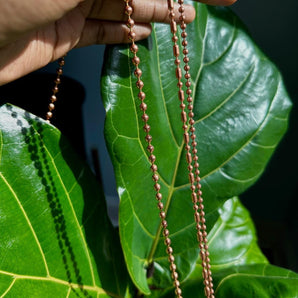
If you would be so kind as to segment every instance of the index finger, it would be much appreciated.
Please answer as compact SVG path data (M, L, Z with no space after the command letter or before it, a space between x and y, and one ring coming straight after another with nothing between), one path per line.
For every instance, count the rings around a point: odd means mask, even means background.
M136 1L132 1L133 13L133 18L135 22L142 23L159 22L166 23L170 22L168 10L167 0L138 0ZM128 19L124 12L125 10L125 2L117 0L109 0L107 1L103 0L101 1L95 1L91 9L88 14L88 18L107 21L113 21L124 22ZM190 5L185 4L185 9L186 23L190 23L195 17L195 12L194 8ZM175 15L176 21L179 21L179 14L178 12L179 4L175 2Z

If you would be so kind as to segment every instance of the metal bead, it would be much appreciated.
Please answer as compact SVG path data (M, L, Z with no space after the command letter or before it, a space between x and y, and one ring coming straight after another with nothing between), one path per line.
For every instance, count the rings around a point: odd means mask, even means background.
M180 80L177 84L178 89L179 88L182 88L183 86L183 84Z
M140 68L136 68L135 72L134 70L134 75L139 78L140 78L142 74L142 70Z
M135 66L136 66L140 64L140 60L139 57L135 56L136 57L133 57L132 61Z
M142 80L138 80L136 83L137 88L142 89L144 86L144 84Z
M142 102L140 106L140 108L142 111L146 111L147 109L147 104L143 102Z
M192 119L192 118L194 114L195 113L191 112L190 111L189 116L191 119L189 120L189 124L192 125L196 124L195 123L194 119Z
M180 282L177 280L174 281L174 286L177 287L181 286L180 285Z
M189 71L190 70L190 66L189 65L185 65L184 68L185 71Z
M153 153L154 149L154 146L150 144L150 145L147 146L147 148L148 152Z
M159 214L161 219L165 219L166 215L164 211L161 211Z
M51 111L55 109L55 105L52 103L50 103L48 107L50 111Z
M177 268L175 264L171 264L170 267L171 271L176 271L177 269Z
M163 235L166 237L170 236L169 235L169 230L168 229L164 229L163 231ZM170 259L169 261L171 262Z
M187 36L187 34L184 30L181 34L182 39L183 38L186 38Z
M157 193L156 195L156 199L160 201L161 199L162 201L162 194L161 193Z
M184 13L185 9L183 6L180 6L178 10L180 13Z
M147 114L143 114L142 116L142 120L145 122L147 122L149 120L149 116Z
M54 95L51 96L51 101L54 102L58 101L57 100L57 97Z
M172 40L175 44L178 40L178 38L175 34L172 38Z
M191 87L191 82L190 81L186 81L185 85L187 86L185 87L189 87L187 88Z
M128 28L132 28L133 27L135 23L133 19L130 18L128 19L126 24Z
M58 63L60 67L63 67L65 65L65 61L64 58L62 58L58 60Z
M185 21L186 18L185 15L181 15L180 14L179 19L180 22Z
M160 184L156 183L154 186L154 187L156 191L160 191L161 187Z
M186 73L184 77L187 79L191 79L189 78L191 77L189 73Z
M125 8L125 12L129 17L133 12L133 8L130 6L126 6Z
M141 100L144 100L146 96L144 92L142 91L141 90L138 94L138 98Z
M175 261L175 257L172 255L171 254L168 258L168 260L171 264L172 263Z
M146 135L145 138L146 142L150 143L152 140L152 136L150 135Z
M157 165L153 164L152 166L151 164L151 168L152 172L156 172L158 169ZM160 193L159 195L161 195ZM151 146L152 146L152 145L151 144Z
M181 23L180 28L183 30L185 30L187 26L185 23Z
M183 298L181 296L182 292L183 291L179 288L175 290L176 295L180 298ZM177 275L178 275L178 274L177 273ZM177 278L178 278L178 277L177 276Z
M166 244L164 245L170 246L171 245L171 241L170 238L166 238L164 242ZM175 266L173 263L171 266L174 265Z
M184 63L188 63L189 61L189 57L184 57L183 59Z
M177 272L173 272L172 274L172 278L176 280L178 279L178 273ZM177 293L176 292L176 294L177 294Z
M162 220L162 223L161 223L164 229L165 228L168 226L168 225L166 220Z
M151 154L149 157L149 160L152 162L150 163L154 163L156 159L155 155Z
M175 14L172 10L169 14L170 19L171 18L174 18L175 16ZM176 22L175 21L175 23L176 23ZM173 31L172 32L173 34ZM175 30L175 32L176 32L176 31Z
M159 176L156 174L155 173L152 177L153 181L157 182L159 180Z
M169 0L167 1L168 5L168 9L171 10L174 8L174 1L173 0Z
M167 250L166 250L168 254L172 254L173 252L173 250L171 246L167 247Z
M165 209L164 208L164 206L162 202L159 202L158 204L158 208L161 210Z

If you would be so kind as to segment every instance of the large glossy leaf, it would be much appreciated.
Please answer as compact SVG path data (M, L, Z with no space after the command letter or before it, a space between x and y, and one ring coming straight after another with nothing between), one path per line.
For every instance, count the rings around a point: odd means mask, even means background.
M213 273L215 296L219 298L224 297L239 298L237 297L246 298L256 297L267 298L271 298L275 297L284 298L294 298L298 297L298 275L292 271L266 264L252 264L254 265L231 266L230 268ZM189 279L182 287L184 297L192 297L194 298L203 297L203 286L202 282L195 279ZM169 293L164 295L159 295L158 297L168 298L173 297L173 293Z
M117 236L106 215L106 208L101 191L94 177L73 152L58 130L51 125L20 109L9 105L0 107L0 272L0 297L124 297L128 281L128 275L124 265Z
M212 270L214 282L214 289L217 297L297 297L298 293L298 275L291 271L269 265L259 248L257 242L254 225L250 217L248 212L240 202L238 198L234 198L227 201L219 211L219 218L210 232L209 237L209 241L210 253L212 257ZM183 297L191 298L204 297L204 293L201 266L199 259L195 269L182 285L183 293ZM174 297L174 291L172 287L167 289L155 280L154 288L156 289L150 297Z
M198 17L188 28L188 44L191 68L196 126L198 138L202 182L207 214L207 222L210 230L217 218L217 210L226 199L239 194L255 182L262 172L287 126L287 117L291 106L279 73L276 68L258 49L245 31L237 18L229 10L220 8L211 8L198 4L196 8ZM160 233L160 220L158 216L142 127L133 72L134 68L130 61L128 47L120 46L107 49L102 84L102 93L107 113L105 133L115 170L120 201L120 236L125 257L131 277L140 290L147 294L149 293L146 276L146 267L153 262L160 272L169 277L170 273L166 264L166 256ZM148 111L162 189L174 249L181 279L184 280L192 271L198 255L183 147L179 107L172 51L171 34L168 25L154 25L151 37L140 45L139 55L141 59L142 78L145 84L144 90L147 96Z
M258 247L256 234L253 222L250 217L249 213L237 197L235 197L226 201L222 207L218 209L219 218L214 225L208 236L209 244L209 250L211 255L212 269L213 273L232 267L241 265L262 264L269 263ZM163 272L156 272L157 278L153 278L151 287L157 289L166 289L171 282L161 274ZM199 258L195 267L195 268L187 280L195 280L203 284L202 275L201 261ZM158 297L161 295L159 291L152 295ZM202 291L200 295L205 295ZM159 280L160 276L164 279ZM184 294L182 295L185 297L189 297ZM156 271L159 269L157 266ZM172 288L171 286L168 290Z

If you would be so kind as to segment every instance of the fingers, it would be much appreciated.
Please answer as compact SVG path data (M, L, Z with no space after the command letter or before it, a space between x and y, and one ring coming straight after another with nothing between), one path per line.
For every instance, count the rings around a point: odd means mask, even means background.
M133 1L133 9L134 9L132 17L135 22L144 23L156 22L160 22L169 23L167 0L139 0L137 1ZM125 1L113 0L105 1L101 1L94 1L92 8L89 9L88 18L100 20L113 21L124 22L128 19L124 12L125 10ZM195 12L194 8L190 5L185 5L186 23L192 22L195 17ZM175 2L175 9L176 21L178 21L179 15L178 9L179 5Z
M210 5L212 5L227 6L231 5L237 1L238 0L199 0L200 1L198 2L204 3ZM195 0L197 1L199 1L197 0Z
M121 23L115 22L100 21L92 20L87 20L79 42L75 47L82 47L94 44L108 44L127 43L129 42L128 37L128 30L127 26ZM136 41L146 38L151 34L151 26L148 24L136 24L134 27L134 31L136 34Z

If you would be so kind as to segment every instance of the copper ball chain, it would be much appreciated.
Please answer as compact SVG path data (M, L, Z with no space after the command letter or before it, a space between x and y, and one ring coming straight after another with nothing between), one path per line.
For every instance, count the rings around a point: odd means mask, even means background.
M65 64L65 56L61 57L63 58L58 59L58 67L56 72L57 76L54 82L55 85L54 86L52 90L52 94L50 98L50 102L48 106L48 111L46 114L46 120L49 124L50 122L50 120L53 116L53 111L55 108L55 103L57 100L57 94L59 91L59 86L61 82L61 77L63 73L63 67Z
M150 134L149 116L146 112L147 108L147 104L145 102L146 95L143 91L144 84L141 79L142 71L139 66L140 62L140 58L137 56L138 48L135 42L136 34L134 31L134 21L132 18L133 8L130 0L124 0L125 4L125 12L127 16L127 22L126 24L129 30L128 34L128 38L131 42L130 50L133 55L132 62L135 67L134 75L136 76L137 80L136 85L139 90L138 97L141 102L140 107L141 111L143 112L142 116L142 120L144 124L143 128L146 134L145 139L147 143L147 149L149 153L149 160L151 164L152 178L154 182L155 196L157 200L157 206L159 210L159 215L161 219L161 224L163 229L164 243L166 247L166 251L168 255L168 260L170 264L171 275L173 280L173 283L177 297L182 298L182 292L180 288L180 283L178 279L178 274L176 271L175 259L173 255L173 249L171 246L171 241L169 237L170 233L168 228L168 224L166 220L166 214L162 200L161 185L157 182L159 181L159 177L157 173L158 169L156 162L156 157L157 156L153 155L154 150L154 146L152 144L152 137Z
M190 77L191 79L188 52L187 47L188 43L186 39L187 35L186 30L184 0L178 0L180 17L179 15L184 59L183 57L185 74L184 74L188 106L187 104L189 121L187 125L187 114L185 111L186 106L184 103L185 98L182 79L182 72L179 58L180 54L177 33L177 25L175 20L174 5L174 0L168 0L169 15L171 28L173 45L173 53L175 57L176 75L178 81L177 85L179 89L178 94L180 102L181 114L184 141L186 153L186 159L188 166L191 194L193 205L195 211L194 215L197 232L197 238L199 245L203 268L202 273L204 281L206 298L215 298L214 293L209 254L207 236L205 215L201 187L199 166L196 146L197 146L194 123L193 102ZM143 90L144 84L141 79L142 73L141 69L139 68L140 60L137 55L138 47L135 43L136 34L133 30L134 24L132 17L133 9L131 0L124 0L126 4L125 7L125 12L128 17L127 26L129 28L128 37L131 42L130 50L133 54L132 61L136 68L134 73L137 78L136 86L139 90L138 97L141 101L140 109L143 111L142 120L145 122L144 129L146 133L145 139L148 144L147 150L150 152L149 159L151 163L151 169L153 173L154 186L160 212L161 222L165 239L166 250L170 264L175 292L178 298L182 298L182 292L178 278L177 268L174 262L173 249L170 245L169 231L167 227L166 215L162 201L162 196L158 182L159 177L157 173L156 157L153 154L154 148L152 144L152 137L149 133L150 127L148 123L149 117L146 113L147 107L144 101L146 96ZM190 138L192 139L192 148L189 146Z
M168 0L168 5L172 36L173 45L173 53L175 58L176 72L176 76L178 81L177 85L179 89L178 94L180 102L182 126L184 133L183 133L186 155L186 159L188 166L190 186L194 211L194 217L196 225L197 235L200 251L200 255L202 262L202 273L204 281L206 297L215 298L214 293L213 284L210 261L206 227L206 222L200 180L200 174L197 151L198 153L194 124L195 124L193 108L193 102L191 86L191 80L190 69L187 45L188 45L185 18L184 0L178 0L180 17L179 17L184 59L183 57L185 75L184 73L187 98L188 106L187 104L188 114L188 126L187 123L187 115L185 111L186 106L184 103L185 97L182 80L182 71L180 67L179 53L179 49L177 33L177 25L175 21L174 4L174 0ZM191 138L192 150L189 144Z

